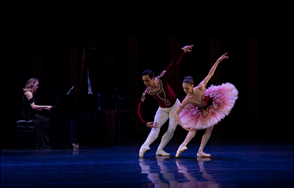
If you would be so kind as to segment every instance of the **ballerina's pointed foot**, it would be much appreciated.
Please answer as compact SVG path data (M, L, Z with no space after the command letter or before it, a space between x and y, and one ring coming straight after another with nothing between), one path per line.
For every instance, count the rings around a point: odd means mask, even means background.
M203 152L199 152L197 153L197 157L207 158L211 157L211 154L207 154L202 151Z
M187 150L189 148L185 147L179 147L176 153L176 156L174 157L179 158L181 154L181 153Z
M157 151L156 154L158 156L169 156L171 155L163 150L159 150L161 151Z
M139 157L142 158L144 157L144 153L150 150L150 147L146 146L142 146L140 149L139 153Z

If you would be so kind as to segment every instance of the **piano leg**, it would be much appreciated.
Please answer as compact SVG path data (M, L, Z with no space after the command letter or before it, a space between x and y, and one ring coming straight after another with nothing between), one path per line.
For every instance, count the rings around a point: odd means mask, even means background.
M77 134L76 128L77 130L77 120L73 120L75 121L70 121L71 137L71 144L73 147L74 151L78 150L79 148L79 143L77 143L76 134L77 136L76 132Z
M74 144L76 144L76 140L77 142L76 137L76 128L77 124L75 119L74 121L70 121L70 125L71 135L71 145Z
M70 120L66 121L66 130L67 142L67 146L70 150L71 144L71 132L70 121L68 121Z
M68 147L71 148L71 146L72 146L74 150L78 150L79 148L79 144L77 142L77 120L69 120L67 121L66 122L66 127Z

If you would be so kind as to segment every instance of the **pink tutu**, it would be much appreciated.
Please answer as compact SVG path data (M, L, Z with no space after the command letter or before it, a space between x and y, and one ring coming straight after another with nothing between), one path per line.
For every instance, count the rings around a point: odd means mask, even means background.
M230 83L224 83L224 84L216 86L211 85L205 92L206 96L211 100L208 106L204 109L199 109L198 107L191 104L186 105L184 109L180 112L179 116L185 128L205 129L212 126L216 124L227 115L229 114L235 103L238 97L238 92L234 85Z

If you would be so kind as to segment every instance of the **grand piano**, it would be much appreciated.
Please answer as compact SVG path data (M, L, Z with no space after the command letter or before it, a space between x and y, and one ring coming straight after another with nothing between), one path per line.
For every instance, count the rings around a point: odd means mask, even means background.
M81 73L79 83L75 83L78 87L79 91L74 94L70 94L74 87L74 85L67 94L61 94L56 97L56 105L51 110L51 116L56 117L54 118L65 120L68 129L68 142L70 146L77 143L77 130L80 120L87 119L93 119L104 116L106 133L102 136L106 137L106 143L117 143L117 138L116 133L118 132L118 143L120 144L120 113L126 112L130 112L128 96L119 94L119 88L108 88L113 85L105 81L105 74L107 70L113 72L115 70L119 71L122 67L117 65L109 66L115 63L106 61L107 54L112 54L107 52L113 49L104 49L92 48L88 49L84 48L83 51ZM95 86L99 85L99 88L103 88L103 90L98 91L91 87L91 80L94 81L93 85ZM107 94L98 93L101 91L109 93ZM116 130L117 124L118 122L118 131Z
M78 142L77 137L78 121L85 119L90 119L102 113L105 114L106 138L106 143L115 143L120 142L120 130L116 131L115 114L119 114L122 112L129 112L129 110L125 110L128 108L128 101L126 95L120 95L98 94L60 94L56 99L56 103L57 105L52 108L50 114L56 118L64 121L66 125L67 135L67 142L68 147L74 147ZM120 118L118 117L119 125L118 129L120 129ZM115 135L117 131L119 135ZM119 102L123 100L123 103ZM121 110L122 106L124 110Z

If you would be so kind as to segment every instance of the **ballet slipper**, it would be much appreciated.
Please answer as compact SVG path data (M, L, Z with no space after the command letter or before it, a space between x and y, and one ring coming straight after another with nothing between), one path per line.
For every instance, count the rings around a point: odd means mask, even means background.
M139 157L142 158L144 157L144 153L150 150L150 147L146 146L141 146L139 153Z
M181 154L181 153L187 150L189 148L185 147L182 147L180 146L177 151L176 154L176 156L174 157L179 158Z
M157 151L156 154L156 155L163 156L169 156L171 155L163 150L159 150L161 151Z

